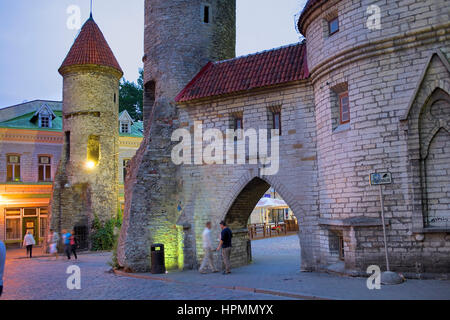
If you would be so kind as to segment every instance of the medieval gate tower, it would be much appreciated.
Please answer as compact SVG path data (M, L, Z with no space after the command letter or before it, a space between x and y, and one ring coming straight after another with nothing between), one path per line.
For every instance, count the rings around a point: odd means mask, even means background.
M51 205L51 227L56 230L79 228L77 232L88 234L92 219L96 216L102 221L110 220L117 212L118 192L118 119L119 81L123 73L101 31L91 16L83 26L78 36L59 70L63 78L63 128L65 137L60 166L55 178L54 189ZM89 241L83 241L85 246L89 246Z
M182 221L183 199L178 198L180 188L179 169L171 162L171 151L174 144L171 140L171 133L180 126L178 108L175 104L175 97L207 62L233 58L235 54L236 14L236 0L145 0L144 67L144 117L146 134L141 147L131 162L125 188L125 211L118 249L118 258L121 265L134 271L147 271L150 265L150 248L152 243L164 243L166 251L166 266L170 269L186 266L183 257L194 254L187 251L183 248L193 248L188 244L192 237L187 221Z

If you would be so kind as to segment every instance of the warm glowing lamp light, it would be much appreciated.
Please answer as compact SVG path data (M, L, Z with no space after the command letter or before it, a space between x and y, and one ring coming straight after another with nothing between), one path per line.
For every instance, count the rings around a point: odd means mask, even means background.
M96 164L94 163L96 162L89 160L91 161L87 161L86 164L86 168L91 170L94 169Z

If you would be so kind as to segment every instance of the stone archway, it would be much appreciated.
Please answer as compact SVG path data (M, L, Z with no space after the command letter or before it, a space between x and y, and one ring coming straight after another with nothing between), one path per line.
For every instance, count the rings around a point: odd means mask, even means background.
M299 222L300 228L302 228L301 224L304 220L304 216L300 208L292 199L286 190L283 194L284 187L273 177L267 177L263 178L255 176L240 181L238 191L233 194L233 198L229 205L223 209L222 218L233 231L233 247L231 259L233 268L246 265L250 263L252 259L251 242L248 231L248 220L253 210L263 195L270 187L274 187L291 209ZM307 246L308 240L306 239L302 240L301 232L299 232L299 239L302 250L298 254L302 256L302 269L308 270L312 259L310 259L312 249ZM301 246L305 242L305 251Z

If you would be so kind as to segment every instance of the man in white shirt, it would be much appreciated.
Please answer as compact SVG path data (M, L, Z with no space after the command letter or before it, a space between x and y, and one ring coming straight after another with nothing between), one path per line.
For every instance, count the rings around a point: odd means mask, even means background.
M201 266L199 270L200 273L205 274L207 273L206 270L208 268L213 272L218 272L218 270L214 267L213 258L213 250L211 238L211 222L207 222L206 227L203 232L202 235L203 242L204 256Z

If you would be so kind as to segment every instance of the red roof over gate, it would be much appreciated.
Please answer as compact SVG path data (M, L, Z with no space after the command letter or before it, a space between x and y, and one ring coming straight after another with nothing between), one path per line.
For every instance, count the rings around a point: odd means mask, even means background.
M176 98L176 102L185 102L202 98L222 95L286 83L299 80L307 79L309 75L306 58L306 44L302 43L292 45L262 52L232 59L213 63L211 62L206 65L202 69L180 93Z

